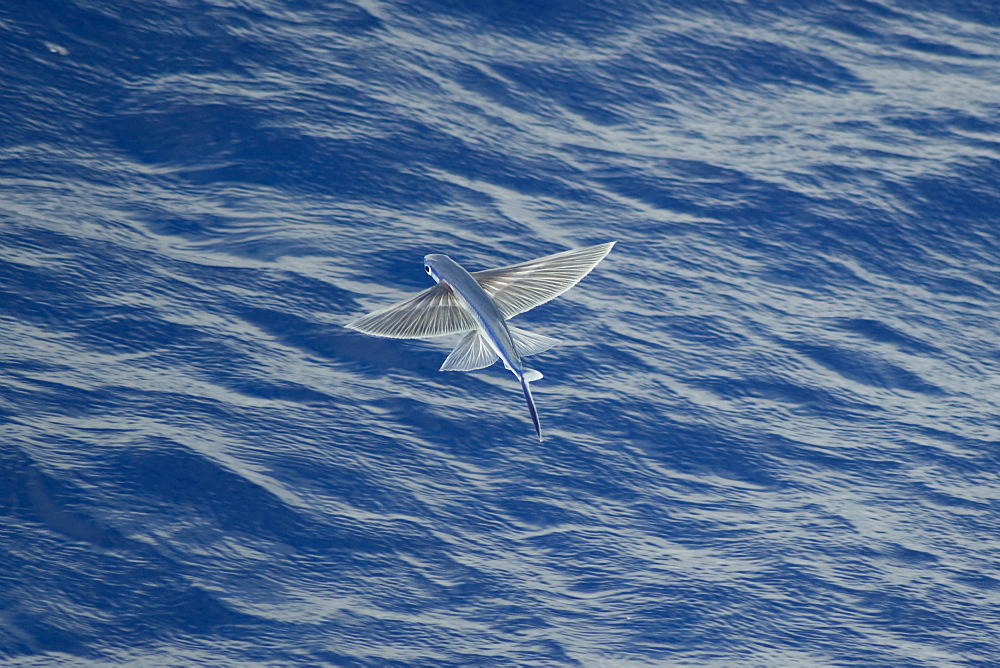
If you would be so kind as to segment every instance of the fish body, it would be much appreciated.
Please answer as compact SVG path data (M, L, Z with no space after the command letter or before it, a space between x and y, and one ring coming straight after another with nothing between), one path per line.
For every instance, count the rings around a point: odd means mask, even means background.
M529 383L542 378L542 374L535 370L526 368L502 313L493 300L471 274L448 256L441 254L428 254L424 259L426 272L439 283L443 281L451 287L457 297L476 321L478 327L473 333L486 342L508 370L512 372L521 384L537 436L541 440L541 430L536 407L531 394Z
M509 319L556 297L572 287L588 273L609 253L615 242L572 250L501 268L471 273L445 254L428 254L424 259L425 270L437 284L411 298L348 322L347 327L375 336L394 338L424 338L459 333L466 333L442 365L441 370L470 371L490 366L499 359L519 379L537 436L541 440L541 428L529 384L542 378L542 373L526 367L523 358L546 350L559 342L553 338L524 331L507 323Z

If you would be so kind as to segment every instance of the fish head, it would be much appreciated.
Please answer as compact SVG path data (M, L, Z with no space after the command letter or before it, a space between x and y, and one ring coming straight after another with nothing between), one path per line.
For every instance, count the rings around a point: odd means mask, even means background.
M424 257L424 269L436 282L440 282L441 278L440 268L449 263L454 263L447 255L439 254L429 254Z

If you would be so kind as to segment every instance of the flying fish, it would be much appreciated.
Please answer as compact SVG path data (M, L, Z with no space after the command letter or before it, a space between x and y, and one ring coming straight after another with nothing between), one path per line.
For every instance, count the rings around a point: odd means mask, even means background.
M528 332L509 324L508 320L564 293L586 276L611 250L615 242L561 252L514 265L470 273L445 254L429 254L424 257L424 268L437 284L412 297L351 321L345 326L372 336L392 338L427 338L455 334L465 334L441 366L441 371L471 371L491 366L499 359L519 379L538 439L542 439L537 410L528 384L542 378L542 373L526 366L524 358L547 350L558 343L558 339Z

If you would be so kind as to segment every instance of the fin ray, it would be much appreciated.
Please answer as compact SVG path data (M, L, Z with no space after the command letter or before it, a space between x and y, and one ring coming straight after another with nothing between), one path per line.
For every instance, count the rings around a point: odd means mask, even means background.
M459 343L449 355L440 368L441 371L472 371L490 366L496 362L499 357L479 331L475 330L463 337Z
M508 325L517 353L522 357L537 354L545 351L560 343L558 339L544 335L534 333L515 327Z
M427 338L465 332L476 328L475 321L462 304L450 286L445 283L439 283L412 297L353 320L345 326L373 336L392 338Z
M494 301L505 319L509 319L555 298L573 287L595 267L611 250L615 242L602 244L566 251L521 263L489 270L473 272L472 275Z

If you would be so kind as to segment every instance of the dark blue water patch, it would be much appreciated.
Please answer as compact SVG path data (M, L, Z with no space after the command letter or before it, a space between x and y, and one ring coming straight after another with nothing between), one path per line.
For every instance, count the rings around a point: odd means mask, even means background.
M767 446L755 435L731 433L720 425L694 427L680 423L666 413L651 418L642 406L626 409L609 407L604 401L589 402L585 405L567 400L570 412L577 415L581 431L600 435L606 439L620 438L627 442L639 444L646 454L662 462L669 463L670 469L693 476L717 476L756 485L762 488L770 488L779 484L772 466L762 450ZM609 423L605 416L613 413L614 419ZM686 407L679 403L676 410L681 411Z
M957 0L953 2L948 0L916 0L911 4L906 5L910 11L917 11L953 17L961 21L985 26L1000 27L1000 8L995 3L976 0Z
M968 109L938 109L937 114L950 127L961 132L986 135L986 136L995 135L1000 131L1000 122L997 118L995 112L1000 109L1000 103L994 104L985 104L979 109L974 110ZM1000 143L1000 139L994 138L990 141L983 138L985 146L995 147ZM980 144L974 141L968 141L970 146L979 146ZM956 132L956 139L962 139L960 134ZM970 140L974 138L964 138Z
M243 77L260 61L290 65L280 41L259 28L274 21L270 15L250 5L214 6L205 3L198 10L153 2L135 6L123 4L93 8L70 2L57 5L35 7L39 11L23 18L28 25L37 26L35 34L66 47L72 59L101 64L112 77L108 81L155 76L159 73L211 74L228 73ZM348 35L363 35L378 27L378 21L358 6L345 3L337 7L330 7L322 15L322 21L332 30ZM155 45L155 57L146 57L150 45Z
M250 150L246 143L248 132L258 145L267 140L256 136L268 115L247 106L219 103L196 104L175 102L165 108L134 113L120 114L110 120L109 128L118 143L128 154L145 163L184 166L249 157Z
M5 289L0 288L0 306L9 313L17 312L22 314L25 321L43 325L47 325L56 321L57 317L50 306L39 300L33 299L17 290ZM5 271L6 277L18 272Z
M670 315L663 319L663 331L668 332L670 337L707 347L713 347L721 349L733 349L747 342L746 336L734 330L734 324L730 318L718 315Z
M620 126L641 116L644 110L663 99L661 94L655 87L623 78L622 68L611 63L581 68L577 62L567 61L547 65L511 63L496 63L491 67L520 91L542 98L550 99L569 111L582 116L596 125L609 126Z
M87 337L91 326L102 328L117 341L128 339L138 344L141 336L127 334L128 325L183 327L165 322L146 307L109 303L108 296L144 290L146 295L167 294L171 288L180 287L178 283L164 280L150 272L152 254L122 247L107 241L74 238L60 232L37 229L22 229L2 236L7 242L32 254L36 253L58 259L48 263L0 263L0 279L8 292L6 298L24 320L53 331L71 331L76 335ZM129 324L116 327L113 319L125 319Z
M4 123L7 141L48 140L60 145L79 144L92 147L97 139L93 133L122 110L122 101L130 96L126 81L164 73L215 74L222 72L246 73L239 60L260 54L261 42L243 37L250 32L224 28L238 22L249 10L206 7L196 12L177 10L161 3L145 3L140 13L122 5L97 9L69 2L59 4L44 3L22 11L20 4L7 8L19 30L15 32L7 50L19 64L3 76L9 81L16 71L12 105L3 107L6 112L17 116L18 122ZM156 58L143 58L149 44L156 44ZM68 122L75 131L65 132Z
M923 53L952 58L977 59L990 57L985 55L976 53L945 42L919 38L911 35L902 35L897 38L897 43L904 48Z
M546 463L532 478L532 483L540 493L546 490L559 490L559 495L573 499L589 499L588 504L600 505L606 503L630 505L639 501L643 496L633 483L608 474L609 457L601 451L567 447L560 439L553 439L539 458ZM557 509L549 514L552 519L558 518ZM600 404L592 406L594 410L601 410ZM593 433L586 430L587 425L583 424L584 433Z
M872 606L878 609L878 616L885 628L917 642L932 640L944 631L953 621L914 597L903 586L893 587L889 586L872 592L863 597L865 606Z
M419 349L428 345L415 342L365 338L361 335L338 324L318 323L287 311L241 306L233 309L239 317L271 335L280 343L327 360L340 361L346 358L359 359L356 355L384 361L375 364L377 368L388 369L413 367L406 361L412 358L414 345Z
M114 455L113 465L108 465L118 480L117 487L124 493L143 497L143 503L172 509L183 514L193 513L225 531L250 536L257 540L274 540L308 553L321 553L330 559L332 550L342 554L374 554L389 551L391 538L363 525L323 521L309 513L294 509L271 492L242 475L177 444L147 437ZM372 487L364 474L356 470L341 479L338 485L341 492L361 502ZM340 477L328 472L329 480ZM400 522L394 530L404 529ZM419 540L416 535L405 540Z
M0 659L22 660L26 657L38 657L43 661L47 653L65 653L75 656L99 656L89 645L87 634L76 633L59 628L59 621L54 622L32 611L20 610L22 602L18 597L18 592L6 593L0 593L0 603L5 611L3 618L4 628L0 633L0 639L3 643L0 649ZM19 564L13 560L10 564L11 572L17 572Z
M805 284L817 290L823 284L836 288L838 293L845 289L855 289L868 283L862 275L857 275L850 265L856 263L877 275L897 277L933 291L986 299L983 286L958 275L956 267L965 258L973 260L991 254L993 233L975 229L983 226L981 218L967 228L938 228L937 224L923 215L881 210L862 203L841 201L834 203L813 203L799 213L799 221L786 226L779 239L786 241L788 254L795 258L790 268L788 259L765 273L766 280L794 285L800 272L807 280ZM916 206L911 193L890 185L897 194L900 209ZM976 268L968 272L986 283L994 279L989 271ZM773 251L768 255L782 257Z
M843 92L868 89L868 85L848 68L818 53L808 53L780 43L736 37L712 39L675 33L649 41L649 45L656 60L684 68L690 81L684 82L687 87L695 86L713 89L718 82L725 80L727 88L740 88L763 91L770 87L803 88L832 92Z
M191 352L195 349L209 354L214 342L209 334L192 325L187 325L160 319L152 309L114 307L102 310L92 310L74 325L78 328L75 345L82 345L101 352L149 352L169 347L179 351Z
M103 550L120 550L137 544L110 527L105 526L75 506L80 502L79 491L73 489L55 477L38 471L36 464L19 455L15 448L0 463L0 512L8 516L8 522L29 521L74 541L86 543ZM66 444L86 448L85 442L79 440L70 441Z
M654 583L644 588L633 604L627 607L631 615L627 643L618 651L635 652L652 662L673 663L678 656L690 658L681 665L701 665L719 661L734 648L734 623L744 616L739 611L752 606L754 615L770 620L783 613L778 604L763 602L750 606L748 600L740 603L741 593L729 583L687 577L671 584ZM767 634L759 641L766 644L773 642L773 635ZM692 604L696 597L702 604Z
M275 278L272 282L278 290L284 290L288 300L294 304L294 312L305 313L309 315L326 314L345 319L341 324L351 317L359 314L356 295L328 280L291 272ZM329 260L330 268L339 268L344 260L340 256ZM417 273L416 268L420 266L417 262L409 262L410 273ZM245 304L252 308L254 304Z
M719 378L705 377L689 380L690 384L710 391L723 399L733 399L754 398L774 401L792 406L804 408L826 416L856 414L856 411L875 407L863 403L851 401L824 388L804 385L780 380L764 375L743 374L739 377L725 377Z
M993 218L983 213L992 211L997 203L995 185L1000 179L1000 159L980 157L954 164L946 174L932 174L911 178L900 191L900 195L905 195L907 204L915 211L914 221L929 232L936 232L935 244L953 238L968 238L975 232L984 252L995 254L1000 246L1000 234ZM957 225L952 223L956 220L961 220L963 224Z
M763 269L759 275L762 281L776 285L792 287L804 292L808 291L813 294L836 290L841 286L851 286L857 281L855 275L849 268L837 263L815 259L809 260L802 256L802 259L788 260ZM839 241L818 236L813 239L819 245L828 240L832 242L831 246Z
M389 374L402 374L408 377L416 377L425 378L436 373L450 351L447 347L424 342L408 341L404 343L397 340L366 341L356 332L324 336L324 347L317 348L317 353L337 362L358 365L361 372L378 376ZM458 375L449 375L444 382L466 382Z
M975 437L955 429L947 422L935 420L928 420L919 426L919 433L922 438L909 448L912 456L927 465L940 466L962 477L971 477L985 470L991 470L1000 465L1000 443L987 437ZM984 426L990 423L991 416L984 414L975 416L973 422Z
M526 498L513 497L503 503L504 512L510 520L520 525L540 529L558 527L565 524L581 524L586 522L587 518L580 513L569 510L554 503L535 498L530 499Z
M868 25L873 22L863 11L856 11L849 13L845 12L840 14L827 16L822 19L822 25L844 34L851 40L861 40L874 43L880 41L883 33L874 25ZM875 7L874 3L855 2L855 7Z
M355 37L362 36L373 36L385 28L383 21L369 11L360 3L344 1L333 4L320 0L291 0L277 8L268 8L262 11L270 11L269 17L278 17L281 22L307 21L323 26L337 34ZM245 9L249 18L255 16L253 9L240 6L239 9ZM238 8L232 6L231 11Z
M891 345L901 352L931 356L937 356L941 354L940 349L911 335L904 333L882 321L865 318L843 318L833 320L832 324L844 330L858 334L875 343L882 343Z
M610 39L617 27L622 27L635 18L649 13L653 9L643 2L624 2L611 5L597 1L554 0L540 5L530 0L472 0L468 2L453 0L429 2L413 0L400 4L400 9L410 16L426 17L436 29L453 29L454 22L439 21L438 17L444 16L460 22L462 34L504 34L537 39L543 42L558 40Z
M114 388L89 388L81 387L68 377L65 381L37 378L34 373L23 373L8 371L9 377L18 383L18 387L7 388L3 397L17 409L19 416L32 415L61 415L70 418L80 418L118 405L118 391ZM72 374L72 368L68 364L56 370L61 374Z
M458 198L478 203L483 195L429 176L427 165L477 180L487 176L518 192L531 195L555 193L572 201L589 202L594 198L585 190L564 184L561 179L531 177L544 171L510 155L500 155L471 146L461 138L410 118L403 118L387 110L380 120L359 122L354 116L343 117L342 134L352 127L352 139L305 135L291 124L274 123L273 113L230 103L214 102L203 104L169 103L166 108L121 115L108 123L119 147L140 161L173 168L173 175L195 184L234 183L277 186L292 192L317 193L368 202L382 201L409 208L422 208Z
M858 168L844 164L832 163L827 165L818 164L813 166L811 172L792 175L790 179L797 183L821 186L825 180L850 186L856 184L858 180L876 180L880 182L886 181L882 172L868 168ZM896 161L915 164L922 161L921 156L895 151L880 149L833 145L830 149L831 154L842 156L852 162L861 159L877 162L888 161ZM886 146L896 144L902 148L906 145L882 130L875 123L846 121L832 124L834 127L864 134L872 139L881 139ZM843 203L846 198L837 202Z
M72 348L104 352L146 352L171 349L176 354L199 351L208 355L213 349L221 353L226 347L207 331L195 325L179 323L165 317L151 305L107 304L106 294L119 292L132 293L140 289L148 300L158 293L165 297L172 289L186 284L157 277L141 277L139 272L120 273L106 268L134 262L142 264L143 253L128 254L117 248L117 257L103 255L113 248L106 244L93 243L87 246L87 250L74 265L60 264L56 272L44 268L4 266L7 281L17 292L10 296L11 304L16 300L22 317L53 333L72 333L72 338L65 343ZM189 297L197 304L199 297L189 293ZM103 292L99 286L105 286L110 293Z
M468 63L457 62L452 64L450 74L454 81L468 90L484 97L501 107L523 113L534 113L533 99L517 86L503 78L493 75L483 67ZM489 118L492 123L508 131L517 130L515 126L509 121L496 114L489 114ZM473 107L476 113L487 113L487 110Z
M406 201L412 206L423 206L441 203L454 188L408 169L426 133L438 134L425 128L411 132L395 127L390 137L379 138L360 136L350 139L307 137L290 127L274 127L265 115L231 104L210 104L119 118L114 129L119 146L143 162L174 167L176 177L197 185L236 183L280 187L290 192L329 194L348 199ZM437 136L439 141L450 142L450 138Z
M947 109L935 109L923 111L912 112L905 116L887 114L882 121L891 128L902 128L910 131L919 136L955 139L965 144L965 133L974 133L987 135L996 134L999 125L987 115L976 115L967 110Z
M918 56L925 54L950 58L976 59L991 58L988 55L967 50L955 44L950 44L944 36L940 39L932 39L938 35L919 37L907 30L913 23L915 4L910 4L899 9L862 1L827 12L818 17L822 24L840 32L869 44L877 44L892 48L894 52L898 48L913 50ZM935 61L935 66L942 67L943 61Z
M461 176L473 181L489 181L524 196L535 197L551 197L582 205L599 206L604 200L591 190L576 184L576 174L573 168L564 163L554 162L550 156L535 157L506 151L495 151L472 145L456 137L451 137L447 142L435 144L433 152L429 152L431 145L423 141L429 137L424 133L419 133L422 137L410 145L404 144L392 147L394 154L407 157L415 162L428 162L440 170Z
M62 262L54 262L49 266L8 261L0 263L0 299L9 313L18 313L23 320L46 328L56 323L64 314L64 302L72 299L72 295L79 292L83 277L78 274L75 267L68 267ZM1 234L5 242L28 248L29 252L37 250L47 254L58 254L65 239L63 235L33 230L33 238L26 244L22 235Z
M848 380L875 388L899 390L932 396L945 396L946 392L913 372L861 350L852 350L842 347L792 341L783 341L784 345L806 356L815 362Z
M320 406L330 408L338 403L337 398L333 395L315 390L299 383L271 380L265 383L258 380L248 380L243 382L228 383L228 388L249 397L308 405Z
M953 512L960 513L966 517L965 522L970 525L980 525L983 531L989 531L992 521L984 519L979 520L968 517L969 513L980 513L994 516L1000 508L1000 503L964 498L949 494L937 489L932 489L927 483L916 483L915 487L919 494L924 501L946 512ZM976 469L968 473L974 473L981 468L981 464L966 466Z
M121 89L120 83L110 80L99 59L91 59L95 46L89 40L78 41L60 27L64 17L61 13L53 10L50 2L34 6L15 4L4 8L3 13L7 18L0 26L0 53L4 59L5 67L0 77L5 89L4 105L0 105L0 144L30 146L38 142L49 142L61 146L87 145L88 139L80 130L102 112L106 112L115 92Z
M808 200L801 195L758 180L742 172L699 161L669 160L659 162L652 169L648 166L633 168L621 167L604 169L590 178L617 194L637 200L655 208L698 216L710 219L727 219L734 223L745 223L755 229L765 226L762 211L775 212L790 212L777 219L768 218L768 226L779 226L782 220L791 220L791 212L803 211Z
M955 581L960 583L965 584L985 592L995 592L1000 590L1000 580L980 574L974 573L959 574L954 576Z
M109 638L139 646L159 636L164 628L173 627L195 634L248 621L250 617L237 613L197 586L190 585L172 571L171 565L145 544L126 537L87 512L93 502L83 490L37 470L34 464L9 451L0 462L0 475L3 481L0 509L19 530L26 544L50 543L50 567L40 571L34 567L27 551L12 552L3 577L8 628L30 629L30 639L1 649L4 656L42 654L53 651L68 651L82 658L97 659ZM68 616L46 614L57 608L72 611ZM58 595L45 595L40 592L52 592L54 580L60 582ZM51 534L66 538L53 542ZM26 531L36 531L35 537L26 535ZM68 447L80 444L67 440ZM93 603L103 601L98 608Z

